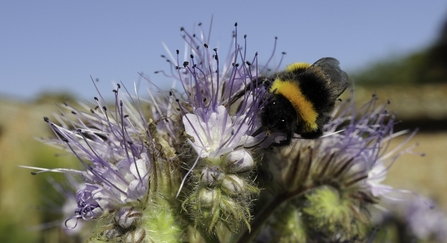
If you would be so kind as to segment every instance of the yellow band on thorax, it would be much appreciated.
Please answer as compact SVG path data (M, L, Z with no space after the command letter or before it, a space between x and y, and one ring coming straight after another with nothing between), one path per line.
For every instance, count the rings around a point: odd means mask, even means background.
M289 100L297 113L302 119L306 123L306 128L310 130L314 130L318 129L318 124L317 126L316 121L318 114L315 110L313 104L308 100L306 98L302 93L297 83L295 83L299 81L287 81L276 79L270 88L270 92L273 93L282 95L288 100Z

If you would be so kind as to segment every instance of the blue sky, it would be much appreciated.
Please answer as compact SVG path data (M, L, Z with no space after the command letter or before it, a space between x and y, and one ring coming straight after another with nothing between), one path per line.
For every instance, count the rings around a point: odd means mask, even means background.
M168 87L169 80L152 73L157 70L168 69L167 63L159 56L166 53L161 43L165 42L172 50L184 48L180 33L180 26L190 31L201 21L207 28L213 15L213 23L210 47L224 46L225 53L230 42L234 24L238 21L238 30L241 41L244 34L248 35L248 53L259 52L260 61L266 61L271 52L275 35L278 39L277 50L287 52L283 65L298 61L313 62L323 56L333 56L340 60L342 68L346 70L355 70L381 58L402 54L429 45L437 36L443 20L447 19L447 3L441 0L421 1L357 1L353 0L339 1L320 0L314 1L213 1L209 0L187 1L144 1L82 0L78 1L0 1L0 96L32 101L41 92L69 91L76 96L91 100L96 93L89 76L100 79L98 85L103 95L111 97L112 83L121 81L129 87L140 78L137 72L142 72L163 87Z

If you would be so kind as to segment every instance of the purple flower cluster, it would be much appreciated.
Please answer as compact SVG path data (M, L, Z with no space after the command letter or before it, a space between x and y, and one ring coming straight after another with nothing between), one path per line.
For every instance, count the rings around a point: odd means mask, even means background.
M184 60L180 58L180 51L166 59L171 65L170 72L158 72L181 84L182 90L150 92L149 101L122 91L119 84L115 91L114 105L108 105L103 99L95 98L95 104L78 107L67 104L61 106L66 111L56 117L57 123L45 118L57 138L48 142L73 153L84 167L80 170L68 169L40 169L46 171L69 173L82 177L83 183L78 185L72 219L79 220L103 219L96 232L100 240L120 240L124 242L181 242L197 232L208 241L229 241L239 235L239 242L244 242L257 236L265 239L285 241L319 239L327 241L354 239L365 235L368 225L368 207L376 205L380 197L388 197L397 190L381 184L389 167L404 150L402 145L388 151L390 140L403 133L394 133L394 117L388 113L385 106L376 106L376 97L361 108L357 108L352 100L340 102L333 114L333 118L324 128L324 137L312 140L293 138L290 145L277 144L278 140L284 139L284 134L275 134L268 131L257 132L262 125L260 114L266 104L267 88L253 81L267 72L268 63L259 66L256 53L249 59L245 46L239 46L236 27L228 57L222 60L218 49L209 47L209 38L200 26L198 35L182 30L185 46ZM288 220L280 217L301 214ZM285 225L293 230L285 232Z

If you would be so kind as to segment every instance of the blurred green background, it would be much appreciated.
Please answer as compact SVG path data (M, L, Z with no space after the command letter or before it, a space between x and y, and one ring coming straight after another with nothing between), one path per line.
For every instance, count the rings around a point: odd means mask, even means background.
M424 157L416 155L404 155L391 167L386 183L398 188L412 190L424 196L432 198L438 202L440 208L447 211L447 129L447 22L436 40L424 49L402 54L372 63L364 69L351 72L350 76L355 85L357 105L367 103L373 93L377 94L381 104L391 101L390 110L396 112L398 120L403 121L396 126L396 130L420 128L420 132L409 142L419 144L415 151L425 153ZM0 242L80 242L79 238L66 236L60 227L51 227L51 224L60 225L64 220L59 208L64 202L63 196L55 190L47 178L49 174L30 175L30 170L21 168L16 165L24 165L51 168L64 167L75 168L79 165L75 159L62 151L53 148L34 139L52 136L50 129L42 118L58 111L54 104L69 100L73 105L76 96L68 94L43 94L32 101L11 100L0 98L0 213ZM60 181L64 179L63 175L53 173L51 176ZM394 143L398 144L403 139L397 138ZM349 92L345 92L345 99Z

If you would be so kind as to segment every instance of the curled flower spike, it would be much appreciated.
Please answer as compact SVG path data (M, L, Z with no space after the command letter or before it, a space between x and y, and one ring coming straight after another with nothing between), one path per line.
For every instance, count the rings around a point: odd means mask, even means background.
M141 145L143 140L148 140L145 128L133 125L142 123L131 119L144 119L141 115L137 117L131 117L125 113L130 112L125 107L124 102L120 100L114 112L108 112L108 108L100 103L96 98L98 111L91 109L90 113L82 112L68 105L66 106L77 119L77 122L67 119L67 123L60 126L52 122L47 117L45 120L59 138L78 158L85 167L85 171L79 171L86 182L85 188L78 190L76 197L78 204L75 214L83 219L88 220L99 217L104 213L131 202L136 202L144 197L148 190L148 182L151 163L147 149ZM68 116L62 116L63 120Z
M157 132L157 124L149 118L140 108L138 97L132 97L128 99L120 94L120 84L114 92L116 99L115 106L111 109L97 98L95 108L90 108L84 105L86 111L81 110L67 104L63 107L69 110L71 114L64 114L57 117L61 126L54 123L47 118L43 119L48 123L58 139L49 141L54 145L67 149L73 153L84 166L84 170L69 170L63 169L41 170L69 173L82 176L86 184L78 189L76 195L77 207L73 210L74 214L72 218L67 220L71 224L73 219L87 221L95 219L111 218L105 221L104 226L97 226L97 234L100 239L111 240L115 238L134 239L138 235L144 239L148 239L157 241L171 237L175 238L179 237L181 227L171 227L172 231L149 233L145 233L144 237L139 233L146 232L140 230L148 224L147 220L156 224L158 211L163 207L167 214L162 217L176 217L168 213L177 206L168 204L167 200L173 200L180 183L181 175L178 171L180 163L173 163L177 160L171 144L174 140L165 141L167 131ZM158 123L165 128L168 123Z
M259 189L253 184L253 170L255 166L255 162L250 151L246 149L262 138L250 136L254 130L260 126L258 115L264 89L255 89L240 101L232 103L232 95L246 87L257 75L257 66L250 63L256 62L256 55L250 62L246 61L245 53L237 41L237 28L234 33L234 46L225 62L221 64L217 48L210 50L207 38L203 31L198 35L191 34L182 29L187 46L189 61L183 63L183 67L175 67L178 71L177 79L181 81L186 93L186 98L176 100L181 112L183 126L188 137L187 144L196 152L197 158L190 155L182 157L191 166L184 178L183 185L191 173L192 176L189 183L188 195L183 203L183 208L194 220L196 227L207 235L216 234L215 230L222 225L232 232L238 232L241 223L250 228L250 209L253 196L259 193Z
M394 133L393 128L395 123L394 116L390 115L386 109L375 106L376 99L375 95L372 100L358 111L351 100L340 105L337 116L325 127L326 133L332 134L323 138L312 140L295 139L290 146L271 148L263 153L265 157L263 167L271 173L273 177L272 187L274 198L263 212L256 220L253 225L268 225L264 230L269 230L271 239L300 239L305 242L310 239L333 240L350 240L365 237L369 218L368 208L376 204L380 196L384 196L398 190L379 183L383 180L387 169L386 164L391 165L403 152L410 152L411 148L397 152L404 144L400 145L391 151L387 151L390 140L400 134ZM289 221L281 221L285 215L294 215L294 213L299 215ZM285 224L296 228L288 233L284 231ZM276 214L269 218L275 208L279 208ZM241 242L248 239L243 237Z

